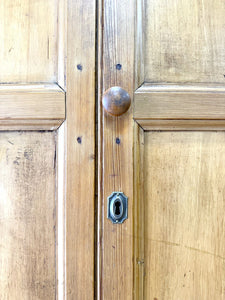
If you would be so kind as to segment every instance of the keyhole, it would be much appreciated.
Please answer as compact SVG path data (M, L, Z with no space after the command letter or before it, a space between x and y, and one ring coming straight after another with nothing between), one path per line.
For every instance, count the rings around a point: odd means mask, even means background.
M121 202L119 201L115 201L115 215L118 215L116 216L120 215L121 212L120 211Z

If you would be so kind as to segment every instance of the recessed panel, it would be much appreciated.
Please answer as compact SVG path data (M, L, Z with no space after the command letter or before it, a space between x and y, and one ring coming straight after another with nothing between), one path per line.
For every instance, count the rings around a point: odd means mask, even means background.
M51 300L56 299L56 216L55 191L55 132L1 132L0 135L0 299L3 300Z
M145 258L144 299L172 300L179 299L191 300L197 299L212 300L225 298L225 213L225 191L224 187L225 177L225 150L225 132L145 132L144 159L144 254Z
M14 1L10 0L5 0L0 2L0 38L1 42L0 53L0 83L11 82L9 83L22 82L28 83L35 82L56 82L57 58L57 34L58 30L57 26L58 0L18 0Z
M145 0L145 20L143 29L145 37L145 48L144 52L145 70L145 81L154 82L215 82L225 83L224 75L225 71L225 2L222 0L204 0L200 1L192 0Z

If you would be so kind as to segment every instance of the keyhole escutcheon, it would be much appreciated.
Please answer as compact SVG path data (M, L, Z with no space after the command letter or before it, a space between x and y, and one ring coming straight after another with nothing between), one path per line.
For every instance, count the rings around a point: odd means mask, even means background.
M112 222L113 223L123 223L124 220L127 219L127 197L121 192L113 192L108 198L108 209L107 216Z

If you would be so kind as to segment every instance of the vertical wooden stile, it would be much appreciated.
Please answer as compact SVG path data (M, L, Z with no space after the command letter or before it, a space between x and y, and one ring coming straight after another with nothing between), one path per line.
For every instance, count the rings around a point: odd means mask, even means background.
M107 115L100 107L99 126L99 149L101 152L99 156L101 168L99 175L99 228L100 230L98 243L99 249L98 278L99 282L98 289L98 299L132 299L133 295L133 228L133 158L132 150L133 144L133 133L132 106L127 113L119 117L114 117ZM99 51L102 51L102 57L99 61L99 70L101 67L101 74L99 74L99 106L101 106L101 95L104 91L113 86L119 86L128 91L132 99L133 96L134 84L134 2L126 0L118 1L114 1L104 0L100 9L100 14L103 13L102 20L103 24L99 24ZM107 197L114 191L122 191L128 198L128 219L122 224L116 225L111 223L107 218Z
M67 117L65 126L66 130L67 143L66 150L66 255L66 299L94 299L94 194L95 188L94 181L95 159L95 54L95 0L90 0L84 1L80 0L76 1L68 0L67 5L67 54L66 63Z

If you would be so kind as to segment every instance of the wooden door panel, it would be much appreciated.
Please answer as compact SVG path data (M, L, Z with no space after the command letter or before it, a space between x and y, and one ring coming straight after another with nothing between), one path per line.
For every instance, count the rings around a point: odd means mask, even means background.
M191 300L224 299L224 257L225 251L224 208L224 180L225 174L222 168L224 161L225 131L224 54L225 7L222 1L137 0L134 4L127 0L116 1L113 5L111 1L105 0L100 7L104 22L99 22L99 48L100 53L99 68L102 68L99 77L99 96L111 86L120 86L128 91L133 99L133 104L126 114L119 117L112 117L100 108L99 129L100 168L99 175L99 246L98 285L99 299L174 300L180 299ZM123 191L128 197L128 219L122 224L112 224L106 215L107 197L114 191ZM131 235L133 240L133 248L130 239Z
M95 49L96 1L92 0L19 0L13 1L7 0L0 3L0 35L1 39L0 60L0 185L1 189L0 202L0 300L44 299L94 299L94 211L95 183L94 179L95 167Z
M20 1L3 1L0 6L0 33L2 46L0 52L0 149L0 184L1 188L0 207L0 298L4 300L9 299L54 299L59 296L57 283L58 277L58 245L63 243L63 237L58 241L57 205L58 201L57 180L57 169L58 163L56 159L58 153L57 132L52 130L58 129L65 119L65 91L57 85L58 69L58 43L61 32L57 21L59 1ZM20 130L31 130L34 132L26 132ZM59 226L64 226L62 220ZM59 259L63 260L63 255ZM38 131L51 130L44 132Z
M144 140L144 209L144 254L145 260L144 299L202 299L219 298L224 295L223 284L225 273L224 257L225 253L225 230L224 226L225 220L224 214L225 206L224 182L225 176L224 168L221 168L225 161L224 149L225 141L225 132L149 132L145 131Z
M13 1L7 0L0 3L0 30L1 42L0 57L1 61L0 68L0 82L4 83L57 82L58 40L58 8L60 0L38 0L40 1L30 0L26 1L22 0Z
M57 204L55 200L56 194L56 162L55 158L56 146L56 132L0 132L0 139L0 213L0 299L55 299L56 295L57 257L56 239L57 235Z
M198 1L192 0L187 1L171 0L144 0L145 11L144 16L145 20L144 31L145 38L144 53L145 82L202 82L213 83L217 82L224 83L225 53L224 55L225 42L224 38L225 32L225 23L224 18L225 8L225 4L223 0L219 0L215 1L211 0Z

